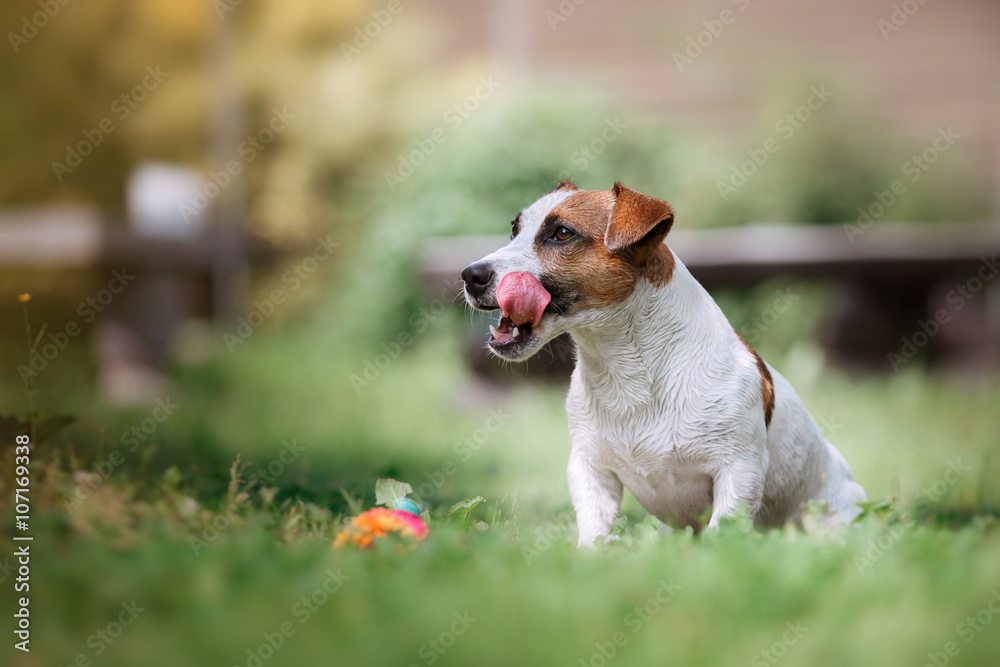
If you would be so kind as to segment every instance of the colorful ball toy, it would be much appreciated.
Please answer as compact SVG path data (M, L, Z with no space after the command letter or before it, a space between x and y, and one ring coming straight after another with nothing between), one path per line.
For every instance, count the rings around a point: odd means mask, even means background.
M338 548L348 545L353 545L360 549L366 549L375 545L375 540L394 536L398 536L413 544L424 539L429 531L419 515L419 509L415 502L404 497L394 502L394 509L376 508L366 511L352 519L349 525L338 533L334 542L334 547Z

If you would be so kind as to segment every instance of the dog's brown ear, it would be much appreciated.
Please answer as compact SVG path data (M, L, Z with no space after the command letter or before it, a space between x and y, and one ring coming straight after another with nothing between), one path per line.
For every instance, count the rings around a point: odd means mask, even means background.
M579 189L577 185L572 181L567 179L565 180L561 180L551 192L566 191L578 191Z
M673 223L673 210L667 203L642 194L616 182L613 188L615 200L605 238L605 247L614 254L630 247L641 245L645 247L654 248L664 239Z

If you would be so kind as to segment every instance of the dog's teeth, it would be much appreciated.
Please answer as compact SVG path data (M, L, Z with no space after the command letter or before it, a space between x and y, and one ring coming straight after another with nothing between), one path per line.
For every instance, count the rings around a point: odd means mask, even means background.
M502 317L503 318L508 318L509 315L508 314L505 310L501 309Z
M491 325L490 325L489 329L494 339L498 339L500 336L500 332L495 326Z
M518 338L520 333L517 327L515 326L512 333L512 339L516 339Z

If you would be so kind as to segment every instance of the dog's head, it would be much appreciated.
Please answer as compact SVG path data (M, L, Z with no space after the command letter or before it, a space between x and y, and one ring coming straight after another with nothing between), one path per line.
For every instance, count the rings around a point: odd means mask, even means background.
M462 274L467 302L478 310L501 310L501 321L492 328L488 348L507 360L526 360L554 337L577 327L599 322L602 314L628 297L641 277L659 285L668 282L673 269L673 256L663 243L674 219L670 205L616 183L609 191L581 191L567 180L523 210L512 220L510 244L465 268Z

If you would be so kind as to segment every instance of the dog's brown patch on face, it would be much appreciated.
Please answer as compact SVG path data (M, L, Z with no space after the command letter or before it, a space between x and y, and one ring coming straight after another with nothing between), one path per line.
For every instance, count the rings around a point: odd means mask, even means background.
M674 269L674 258L668 247L661 243L651 251L647 248L627 248L615 253L610 252L605 243L606 232L616 203L615 193L611 191L576 191L552 210L539 229L535 242L537 253L544 267L544 274L557 291L575 295L574 308L586 309L601 308L623 301L630 295L638 278L643 275L658 287L668 284ZM556 243L552 241L553 231L563 225L576 234L568 242Z
M769 427L774 409L774 386L773 379L768 368L762 359L738 333L737 334L740 340L746 348L755 359L758 370L761 376L762 386L762 393L765 422L766 427Z
M624 256L610 253L604 245L604 236L615 200L610 191L580 191L574 193L553 209L541 226L535 240L536 249L546 275L558 291L575 295L574 308L588 309L601 308L623 301L632 292L639 269ZM553 233L559 226L565 226L576 234L568 242L554 243L551 239Z

